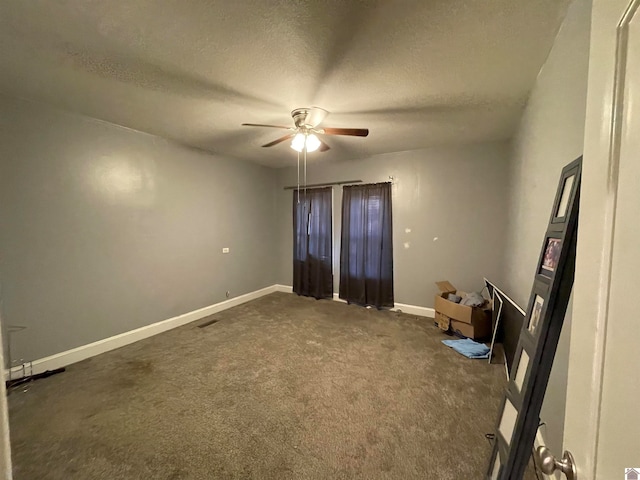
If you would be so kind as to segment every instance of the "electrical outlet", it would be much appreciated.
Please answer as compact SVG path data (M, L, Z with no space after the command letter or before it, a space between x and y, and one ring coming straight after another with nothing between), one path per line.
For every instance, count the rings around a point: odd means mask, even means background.
M222 252L224 254L228 254L230 252L230 248L228 247L223 247Z

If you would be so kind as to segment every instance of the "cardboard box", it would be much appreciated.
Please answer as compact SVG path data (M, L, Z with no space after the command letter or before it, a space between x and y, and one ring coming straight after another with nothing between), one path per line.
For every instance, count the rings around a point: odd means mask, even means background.
M442 330L447 332L450 328L450 318L445 315L441 313L436 311L435 314L435 322L438 327Z
M440 292L435 298L435 319L436 323L442 330L446 331L450 330L455 333L468 338L478 339L490 337L491 333L491 308L489 304L482 307L472 307L458 304L447 300L448 294L453 293L463 298L467 295L465 292L459 291L448 281L435 282Z

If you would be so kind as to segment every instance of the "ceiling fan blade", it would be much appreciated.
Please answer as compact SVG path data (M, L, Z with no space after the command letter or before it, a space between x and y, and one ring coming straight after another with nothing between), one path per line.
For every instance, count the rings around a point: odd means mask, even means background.
M326 118L329 113L328 111L323 109L319 107L312 107L308 109L308 113L304 123L312 127L316 127Z
M287 140L288 139L293 137L295 135L293 134L288 134L273 141L264 145L261 146L264 147L270 147L278 144Z
M369 133L369 129L353 128L338 128L324 127L318 132L330 135L336 135L357 136L366 137Z
M320 140L320 145L319 150L320 152L324 152L330 149L329 145L327 145L324 141Z
M276 128L283 129L291 129L292 127L281 126L275 125L260 124L246 123L242 123L241 125L243 126L260 127Z

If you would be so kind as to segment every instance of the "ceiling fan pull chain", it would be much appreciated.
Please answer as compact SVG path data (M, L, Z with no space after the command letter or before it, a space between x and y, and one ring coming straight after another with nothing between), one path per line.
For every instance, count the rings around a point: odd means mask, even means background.
M305 200L306 202L307 176L307 151L306 144L305 142L304 153L304 184Z
M297 157L297 202L299 205L300 201L299 195L300 185L300 152L298 152Z

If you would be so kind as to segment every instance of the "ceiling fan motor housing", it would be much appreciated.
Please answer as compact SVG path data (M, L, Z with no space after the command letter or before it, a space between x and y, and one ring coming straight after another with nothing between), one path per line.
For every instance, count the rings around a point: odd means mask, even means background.
M306 122L309 112L309 110L305 108L297 108L299 109L294 109L291 113L294 123L297 128L302 128L307 129L312 128L312 125L308 125Z

